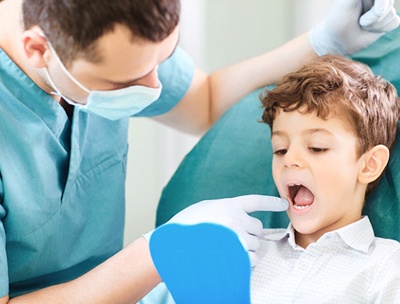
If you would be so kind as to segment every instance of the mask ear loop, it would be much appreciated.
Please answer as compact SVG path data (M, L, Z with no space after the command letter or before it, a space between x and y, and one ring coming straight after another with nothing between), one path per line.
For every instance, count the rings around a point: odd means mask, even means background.
M84 91L89 94L92 92L88 89L82 84L68 71L56 52L53 47L51 43L48 39L43 32L39 32L38 34L42 37L46 39L49 47L56 59L59 64L66 75L80 88Z
M83 109L87 108L87 104L83 105L75 102L70 99L62 94L59 90L50 76L50 75L46 66L45 69L45 73L47 78L50 83L50 84L53 89L54 90L49 93L53 95L59 96L64 99L67 103L73 106L76 106ZM82 85L68 72L58 56L54 50L54 49L47 38L44 34L44 33L40 32L39 35L47 40L50 50L52 51L63 70L67 75L68 76L70 76L72 81L85 91L89 93L89 91Z

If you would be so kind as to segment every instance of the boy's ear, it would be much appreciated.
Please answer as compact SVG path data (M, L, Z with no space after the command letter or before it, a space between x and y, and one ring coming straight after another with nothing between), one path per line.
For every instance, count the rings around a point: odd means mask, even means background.
M389 156L390 154L389 150L386 146L382 145L377 145L363 155L364 160L362 166L358 175L358 181L364 184L368 184L378 179L381 174L385 168L389 160Z
M22 39L23 49L25 53L26 57L31 64L37 68L42 68L46 66L46 62L45 57L48 53L49 50L47 44L47 40L44 35L40 34L43 31L38 27L37 26L25 31L22 35Z

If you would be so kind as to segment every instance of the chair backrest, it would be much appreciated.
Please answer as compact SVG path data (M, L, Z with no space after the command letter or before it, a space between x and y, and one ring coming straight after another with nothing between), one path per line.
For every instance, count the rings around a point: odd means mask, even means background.
M182 209L201 200L229 197L247 194L257 194L278 195L271 174L271 165L272 151L270 145L270 132L268 126L260 122L262 111L258 97L260 90L251 93L234 106L217 122L184 159L175 173L164 189L158 206L156 226L165 222ZM377 236L395 239L400 241L400 131L396 137L397 143L392 152L390 161L376 190L367 198L364 213L370 217ZM352 56L353 59L368 64L375 73L392 82L400 93L400 28L385 35L368 48ZM265 227L287 227L288 219L285 213L276 213L265 212L254 214L263 221Z

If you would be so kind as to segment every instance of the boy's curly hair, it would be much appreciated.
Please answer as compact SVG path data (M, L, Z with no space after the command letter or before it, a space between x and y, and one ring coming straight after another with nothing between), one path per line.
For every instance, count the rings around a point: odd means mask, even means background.
M299 111L303 113L315 113L319 118L326 119L334 117L341 119L358 138L356 156L360 156L374 146L381 144L391 149L395 140L400 111L400 105L395 86L378 76L376 78L370 68L364 64L337 55L327 55L318 58L295 72L290 73L283 77L276 87L261 94L260 98L264 108L262 120L273 128L273 122L278 111L288 112L293 111Z

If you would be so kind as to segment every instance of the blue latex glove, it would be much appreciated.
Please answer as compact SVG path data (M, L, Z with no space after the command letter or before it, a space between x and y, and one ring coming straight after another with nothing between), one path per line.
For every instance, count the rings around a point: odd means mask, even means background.
M248 213L259 211L276 211L274 212L285 211L289 206L287 200L276 197L260 195L245 195L243 196L214 200L208 200L197 203L190 206L181 211L166 223L174 223L188 225L192 225L202 223L212 223L224 226L235 232L249 255L252 267L254 267L258 261L258 257L255 251L259 248L259 237L263 228L262 222L258 219L249 215ZM143 236L149 240L153 231Z
M223 303L238 304L250 304L250 285L251 269L248 255L236 234L232 231L220 225L206 223L188 226L184 225L167 223L154 231L150 240L150 250L153 261L158 272L171 294L176 303L207 304L219 304Z
M350 55L370 45L385 33L390 31L398 27L400 23L400 19L397 15L394 6L394 0L334 0L331 8L326 19L321 23L314 27L310 32L310 41L313 48L319 56L329 54Z

